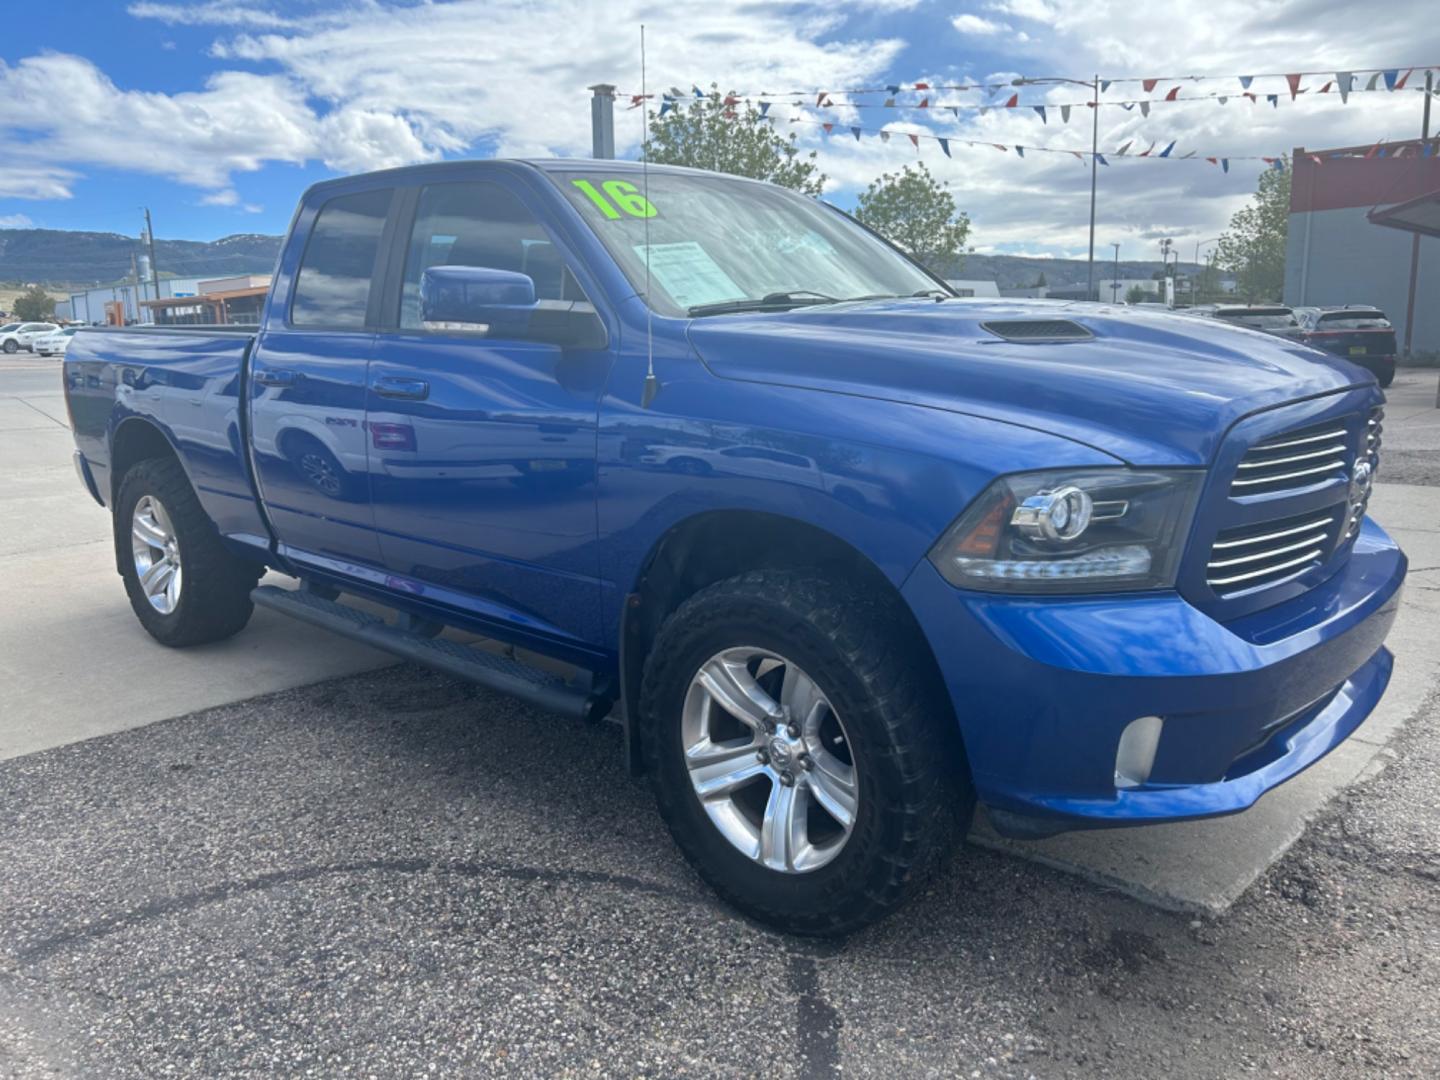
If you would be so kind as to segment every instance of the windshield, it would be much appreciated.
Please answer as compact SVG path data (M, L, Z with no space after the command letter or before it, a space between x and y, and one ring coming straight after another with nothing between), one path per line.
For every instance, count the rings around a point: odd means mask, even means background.
M676 316L762 308L770 309L864 297L912 295L944 290L933 278L852 221L812 199L775 186L716 175L653 172L648 179L648 201L642 191L644 180L638 172L607 174L599 167L583 171L557 170L548 174L594 231L639 294L645 295L647 228L651 286L649 303L659 313Z
M1326 331L1337 330L1370 329L1387 329L1391 326L1383 313L1376 311L1350 311L1320 315L1317 324L1317 329Z
M1217 312L1217 317L1246 327L1260 329L1283 329L1299 326L1295 316L1290 311L1272 311L1260 312L1244 311L1226 312Z

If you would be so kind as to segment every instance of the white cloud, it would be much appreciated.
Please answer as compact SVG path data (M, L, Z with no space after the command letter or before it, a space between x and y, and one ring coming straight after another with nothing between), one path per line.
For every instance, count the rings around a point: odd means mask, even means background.
M239 201L238 193L231 189L225 189L207 194L199 200L201 205L222 206L236 206Z
M0 229L22 229L34 227L34 221L26 215L17 213L13 214L0 216Z
M1011 30L1009 24L988 20L976 15L967 13L953 17L951 21L953 27L962 34L982 36L990 36Z
M150 2L134 2L126 9L131 16L155 19L171 25L243 27L253 29L275 29L299 26L298 20L278 14L264 6L247 3L242 0L210 0L199 4L181 4Z
M10 157L0 169L0 198L9 198L33 200L70 198L72 194L71 184L78 178L73 171L53 165L24 163L16 159L16 152L12 150Z

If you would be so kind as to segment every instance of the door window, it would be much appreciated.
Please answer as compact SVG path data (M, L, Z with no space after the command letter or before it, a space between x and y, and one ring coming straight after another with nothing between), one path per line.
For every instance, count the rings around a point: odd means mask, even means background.
M533 279L537 301L582 301L586 298L543 226L509 190L495 183L441 183L423 188L408 249L401 301L400 326L406 329L422 328L419 295L420 278L426 268L442 265L483 267L523 273Z
M365 326L368 300L382 232L391 201L392 189L379 189L337 197L324 204L313 227L296 280L291 316L293 326L360 327Z

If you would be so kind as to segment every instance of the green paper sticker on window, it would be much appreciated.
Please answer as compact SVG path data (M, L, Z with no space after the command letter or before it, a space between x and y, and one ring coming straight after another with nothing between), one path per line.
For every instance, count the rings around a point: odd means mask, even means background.
M647 218L656 216L656 209L632 182L616 179L602 182L603 194L590 180L573 180L572 185L585 194L607 220L619 220L625 215L638 218Z

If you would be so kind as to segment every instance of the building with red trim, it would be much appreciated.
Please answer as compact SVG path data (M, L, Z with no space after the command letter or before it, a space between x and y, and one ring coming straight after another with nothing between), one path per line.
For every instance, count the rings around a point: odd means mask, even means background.
M1403 344L1409 307L1413 237L1420 236L1414 308L1413 351L1440 352L1440 139L1427 142L1415 140L1373 146L1317 150L1298 148L1294 151L1284 297L1291 306L1316 305L1372 304L1385 311L1396 328L1397 341Z

